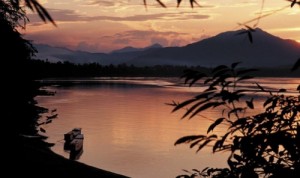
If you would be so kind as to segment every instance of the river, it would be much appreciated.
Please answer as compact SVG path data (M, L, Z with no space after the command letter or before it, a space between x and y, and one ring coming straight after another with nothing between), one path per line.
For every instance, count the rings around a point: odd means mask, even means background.
M94 79L73 80L74 85L55 85L46 88L57 93L53 96L37 96L38 105L49 108L49 111L55 109L58 117L54 119L51 124L41 125L46 131L45 135L49 137L47 141L56 144L51 150L67 158L69 157L69 153L63 150L63 135L75 127L81 127L84 135L84 144L83 153L77 161L82 162L103 169L136 178L151 178L155 177L164 178L173 178L180 174L184 173L183 169L190 170L195 168L200 170L208 166L215 167L222 167L226 166L226 160L228 153L211 154L211 148L206 148L196 154L196 149L190 149L188 145L180 145L174 146L174 142L179 138L183 136L197 134L205 134L208 127L212 122L210 119L219 118L220 110L209 111L205 113L205 117L196 117L190 120L186 119L180 119L184 112L182 110L171 114L173 107L166 104L175 101L183 101L192 97L202 89L198 88L191 88L178 85L179 79L175 78L152 78L148 79L140 78L117 78L112 79L108 78L92 78ZM254 80L264 86L272 88L280 88L295 89L300 82L300 78L261 78ZM40 121L41 122L47 118L51 113L42 114ZM258 97L258 101L264 97ZM222 129L214 132L222 132ZM253 85L253 81L248 83Z

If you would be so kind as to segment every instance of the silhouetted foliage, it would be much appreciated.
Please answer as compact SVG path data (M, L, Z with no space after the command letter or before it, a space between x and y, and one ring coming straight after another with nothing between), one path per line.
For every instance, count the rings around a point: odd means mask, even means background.
M270 90L265 88L256 82L252 89L245 89L242 84L252 77L250 74L255 69L237 69L238 63L235 63L230 66L220 65L213 69L210 74L200 72L191 70L184 72L185 83L191 86L200 85L206 87L200 94L190 99L180 103L174 102L170 105L174 106L173 112L182 109L187 109L182 118L193 118L206 110L217 109L221 112L219 118L213 118L215 121L209 127L207 131L207 135L194 135L182 137L175 142L175 145L185 143L190 144L190 148L197 148L197 152L209 144L212 145L212 153L227 151L231 153L227 161L229 168L222 169L208 168L201 171L195 169L186 175L181 175L177 177L192 177L196 176L205 177L217 177L244 178L249 177L253 178L263 176L274 178L286 176L287 177L300 177L300 94L288 95L286 89ZM268 96L263 104L264 112L253 115L249 115L246 111L255 109L255 104L253 96L259 91ZM222 134L212 134L214 129L221 125L226 126L226 132ZM294 90L300 92L299 87Z
M22 27L24 28L26 24L29 20L26 15L26 13L24 5L30 9L34 12L38 12L37 13L41 19L45 22L49 21L54 25L56 24L45 8L36 0L1 0L0 3L0 18L5 19L10 26L14 28L18 27Z
M201 70L205 71L209 69L203 67L197 66L190 67L184 66L179 66L163 65L139 67L132 65L123 64L117 65L101 65L96 63L76 64L68 62L62 62L52 63L44 61L38 60L31 61L31 66L32 72L41 78L66 77L180 77L184 70L188 69L188 68L197 70Z
M40 84L34 81L34 75L30 71L30 61L36 51L28 40L25 40L18 31L18 28L24 28L28 20L24 5L18 0L0 0L0 34L1 40L0 44L1 68L3 78L1 84L2 88L2 92L5 97L2 98L2 111L3 125L9 127L8 138L12 139L14 143L7 147L10 151L21 146L23 138L22 135L36 135L38 131L37 125L36 125L39 113L46 110L43 108L37 107L34 98L39 92ZM44 8L35 0L24 0L22 2L33 10L36 10L40 16L45 18L42 20L54 22Z
M201 7L199 3L198 4L197 0L188 0L190 4L191 8L192 8L196 5L200 7ZM167 8L167 6L160 0L155 0L159 5L165 8ZM177 7L179 7L182 1L183 0L177 0ZM144 6L147 7L147 0L143 0Z
M76 64L65 61L65 62L50 63L50 62L39 60L30 61L31 71L35 76L41 79L44 78L67 77L180 77L185 70L195 70L199 71L206 72L210 70L210 68L198 66L182 66L164 65L148 66L140 67L132 65L123 64L117 65L101 65L97 63ZM272 68L261 68L253 73L254 76L267 77L295 77L300 76L300 71L290 72L289 73L290 69L286 67L276 67ZM276 73L273 71L276 70Z
M280 89L277 91L269 91L257 83L257 90L250 91L243 89L241 83L253 77L247 74L252 71L251 69L241 70L236 70L237 62L229 66L222 65L217 67L209 74L192 70L187 70L184 76L186 82L190 87L202 83L206 88L203 92L193 98L180 103L174 101L170 105L174 106L173 112L184 108L186 111L182 118L192 118L206 110L219 108L223 109L220 114L220 118L215 118L215 122L210 125L207 131L207 134L211 133L217 127L222 124L228 126L227 132L222 135L194 135L182 137L175 142L175 145L185 143L190 144L190 148L198 147L197 152L212 142L212 152L228 151L231 153L227 161L229 168L216 169L207 167L201 171L194 169L186 174L177 176L177 178L209 177L218 178L249 178L268 177L272 178L287 177L300 177L300 128L299 124L300 120L300 95L291 96L285 95L287 89ZM253 43L253 38L252 33L256 31L254 29L258 24L260 19L271 15L287 8L288 6L270 12L265 14L262 13L263 7L259 16L238 25L247 28L238 35L246 34L250 42ZM246 116L246 110L255 109L255 103L253 98L249 98L249 92L255 93L259 91L269 94L269 96L264 103L265 111L256 115L250 116ZM299 0L287 0L291 2L290 7L294 7L297 3L300 6ZM294 71L299 68L300 64L299 59L290 71ZM252 28L247 24L257 21ZM192 8L195 1L190 1ZM177 8L182 1L178 0ZM300 84L296 90L300 91Z

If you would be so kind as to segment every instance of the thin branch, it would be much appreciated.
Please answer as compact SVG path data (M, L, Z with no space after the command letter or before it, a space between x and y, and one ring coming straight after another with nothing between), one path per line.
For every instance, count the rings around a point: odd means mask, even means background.
M291 7L290 6L290 5L286 6L285 6L279 9L277 9L269 13L262 15L260 15L260 16L247 21L242 23L238 23L239 26L245 26L250 23L259 20L257 19L261 19L269 16L284 10Z

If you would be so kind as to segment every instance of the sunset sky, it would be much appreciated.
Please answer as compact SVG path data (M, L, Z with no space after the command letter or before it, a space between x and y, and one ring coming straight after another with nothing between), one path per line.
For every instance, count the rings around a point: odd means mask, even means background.
M168 8L163 8L154 0L147 0L148 6L146 10L143 4L143 0L39 0L48 10L56 22L58 26L56 27L49 23L42 22L36 14L33 14L28 10L30 20L24 32L26 38L32 40L36 43L48 44L53 46L66 47L75 50L83 50L93 52L107 52L127 46L140 47L145 47L155 43L158 43L164 46L182 46L217 34L224 31L235 30L242 28L238 23L242 23L257 17L260 13L265 14L287 7L283 10L277 12L260 20L258 26L268 32L280 37L292 39L296 40L300 42L300 9L297 5L291 9L289 6L290 2L283 0L265 0L264 6L261 12L263 0L201 0L197 1L204 7L196 7L192 9L187 0L183 0L180 8L176 8L176 0L160 0L166 4ZM257 21L248 24L252 27Z

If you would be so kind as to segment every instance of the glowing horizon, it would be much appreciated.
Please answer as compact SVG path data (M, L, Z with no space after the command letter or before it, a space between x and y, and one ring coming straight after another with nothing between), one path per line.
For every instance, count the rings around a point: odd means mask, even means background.
M279 11L259 20L258 27L272 34L285 39L291 39L300 42L300 23L297 27L297 22L300 11L300 7L289 8L290 2L284 0L273 2L266 1L262 9L262 0L256 0L238 1L224 0L220 2L216 0L206 1L198 1L204 7L196 7L192 9L189 5L187 1L183 1L180 8L176 8L176 0L162 0L169 8L162 8L155 0L149 1L146 10L142 0L118 0L114 1L104 0L66 0L62 2L58 0L42 0L40 1L49 12L57 23L58 27L55 27L51 24L42 22L36 14L33 14L28 10L30 22L24 32L26 38L36 43L40 43L55 46L65 47L76 50L83 50L93 52L107 52L127 46L138 47L146 47L158 42L163 46L182 46L216 35L221 32L235 30L242 28L238 23L243 23L255 18L261 13L266 15L278 10ZM247 25L252 26L256 24L257 19Z

